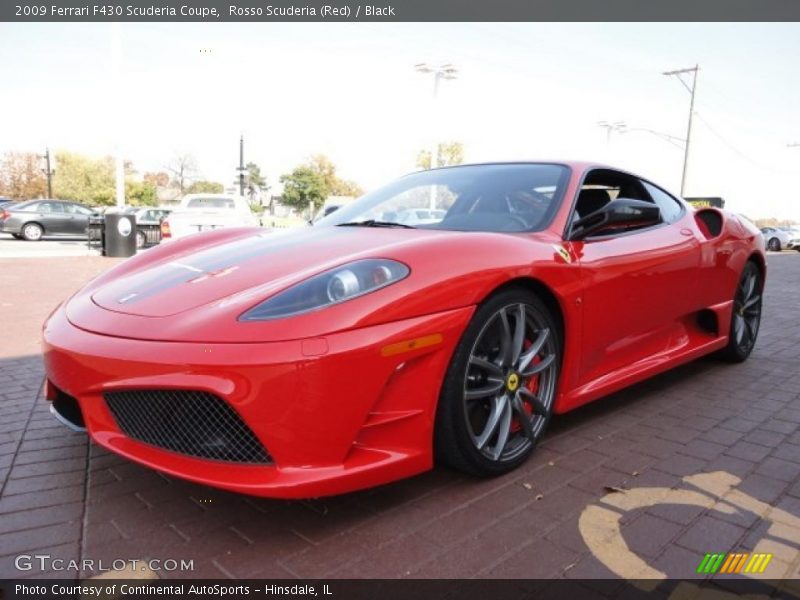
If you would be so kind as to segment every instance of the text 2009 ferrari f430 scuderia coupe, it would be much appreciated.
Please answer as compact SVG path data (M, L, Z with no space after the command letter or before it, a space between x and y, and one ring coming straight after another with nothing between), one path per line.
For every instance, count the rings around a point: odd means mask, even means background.
M43 329L48 398L58 419L86 430L95 442L138 463L190 480L250 494L277 497L315 497L356 490L420 473L439 463L478 475L502 475L527 460L552 417L712 351L733 362L748 357L758 334L766 266L761 233L745 220L712 207L695 211L651 181L609 167L573 162L468 165L413 173L367 195L302 231L270 232L255 228L226 229L194 235L131 258L95 279L55 311Z

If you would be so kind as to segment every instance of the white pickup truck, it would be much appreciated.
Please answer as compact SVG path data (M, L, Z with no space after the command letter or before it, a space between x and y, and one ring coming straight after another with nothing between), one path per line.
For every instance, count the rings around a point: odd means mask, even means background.
M162 243L194 233L226 227L237 226L258 226L258 220L252 212L245 198L240 196L217 194L188 194L182 199L180 206L161 222L161 235Z

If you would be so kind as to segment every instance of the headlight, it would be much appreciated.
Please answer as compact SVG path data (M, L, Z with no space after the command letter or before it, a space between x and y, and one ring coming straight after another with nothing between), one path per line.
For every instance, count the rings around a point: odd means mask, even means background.
M238 320L255 321L282 318L307 312L346 301L380 289L404 279L411 272L407 266L399 262L386 259L366 259L353 262L319 274L280 292L242 314Z

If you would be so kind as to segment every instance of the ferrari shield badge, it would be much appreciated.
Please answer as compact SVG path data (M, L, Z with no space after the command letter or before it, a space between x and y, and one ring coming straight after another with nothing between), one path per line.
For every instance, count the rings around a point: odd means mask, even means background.
M570 254L567 249L560 245L553 244L553 247L557 254L567 263L571 263L572 259Z

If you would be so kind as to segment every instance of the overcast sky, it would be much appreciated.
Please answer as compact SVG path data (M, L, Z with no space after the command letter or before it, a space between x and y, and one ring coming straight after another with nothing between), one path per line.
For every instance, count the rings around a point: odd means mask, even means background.
M800 138L800 24L123 24L121 28L123 101L115 102L111 24L0 24L0 150L41 151L47 146L98 155L111 153L117 141L139 171L158 170L179 152L194 154L204 177L228 184L234 180L240 132L246 137L246 159L258 162L277 191L279 176L314 153L326 153L339 167L340 173L369 189L413 169L417 152L437 139L463 141L468 161L575 158L601 161L638 172L678 193L683 152L663 138L644 130L612 135L609 143L597 120L625 120L630 129L651 130L684 138L690 96L678 81L661 72L701 64L686 195L725 196L730 208L754 218L768 216L800 218L800 148L786 147ZM443 82L436 107L432 104L432 77L414 72L414 63L453 63L461 70L457 80Z

